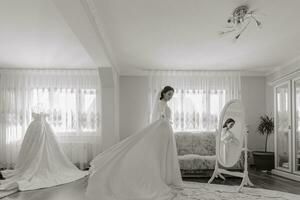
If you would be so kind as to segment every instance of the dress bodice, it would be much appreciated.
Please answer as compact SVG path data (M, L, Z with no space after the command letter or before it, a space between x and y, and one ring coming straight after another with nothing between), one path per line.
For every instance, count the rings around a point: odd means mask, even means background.
M239 141L231 131L232 130L228 130L224 129L222 131L221 137L221 141L225 143L237 143L238 145Z
M166 104L165 113L166 119L170 121L171 119L171 111L170 107Z
M32 116L34 120L35 121L39 121L47 119L46 118L46 114L44 113L34 113L33 111Z
M162 118L167 120L171 120L171 110L169 106L168 107L167 102L163 101L160 101L159 104L159 118Z
M167 104L167 102L160 100L155 104L153 111L151 115L151 120L149 121L153 122L160 119L164 119L170 121L171 119L171 110Z

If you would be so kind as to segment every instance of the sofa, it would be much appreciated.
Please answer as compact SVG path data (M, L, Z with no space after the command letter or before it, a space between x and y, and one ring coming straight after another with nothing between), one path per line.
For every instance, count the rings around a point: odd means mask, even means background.
M181 171L183 177L210 177L212 174L215 167L216 151L216 132L203 132L199 133L183 132L176 132L175 137L177 148L178 157ZM240 171L243 169L244 161L244 154L241 154L241 158L230 170Z

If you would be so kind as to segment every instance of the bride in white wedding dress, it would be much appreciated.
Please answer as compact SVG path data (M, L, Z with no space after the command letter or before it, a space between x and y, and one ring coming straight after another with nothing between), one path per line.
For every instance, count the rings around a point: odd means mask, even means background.
M21 191L32 190L42 188L50 187L71 182L88 175L88 173L77 169L69 160L60 147L56 139L52 129L45 119L45 115L41 114L33 113L34 120L30 124L26 132L20 151L16 165L15 170L6 170L1 172L5 180L0 180L0 192L4 190L14 190L16 189Z
M86 196L91 200L169 200L173 198L176 193L172 193L172 186L177 188L183 186L177 155L176 145L172 128L170 124L171 111L166 102L172 98L174 91L173 87L167 86L160 92L152 114L152 123L140 131L134 134L100 154L91 162L90 176L87 189Z

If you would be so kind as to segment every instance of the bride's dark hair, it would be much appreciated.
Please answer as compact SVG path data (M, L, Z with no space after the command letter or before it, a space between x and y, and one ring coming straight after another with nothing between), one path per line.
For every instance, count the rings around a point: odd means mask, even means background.
M161 100L165 97L163 95L169 91L173 91L174 93L174 88L173 88L170 86L165 86L161 92L160 96L160 100Z
M223 128L227 128L228 124L233 122L234 124L235 122L235 120L231 118L228 118L225 122L223 126Z

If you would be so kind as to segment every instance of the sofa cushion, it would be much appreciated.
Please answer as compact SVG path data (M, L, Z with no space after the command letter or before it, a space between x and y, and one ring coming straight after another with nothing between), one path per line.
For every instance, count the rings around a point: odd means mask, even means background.
M195 154L189 154L185 155L180 155L178 156L180 167L180 169L185 170L200 170L198 169L205 170L210 170L215 168L215 156L203 156Z

